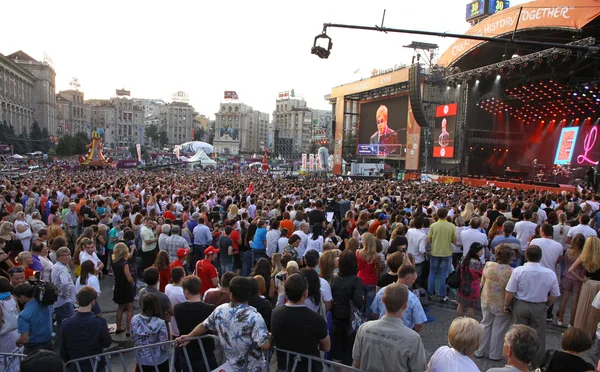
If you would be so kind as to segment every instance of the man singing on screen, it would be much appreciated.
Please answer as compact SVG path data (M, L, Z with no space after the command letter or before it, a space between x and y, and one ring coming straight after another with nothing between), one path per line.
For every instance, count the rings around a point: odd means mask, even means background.
M440 146L441 147L445 147L449 145L450 134L447 130L447 120L444 118L441 123L442 131L440 135L439 134L438 142Z
M397 148L395 145L399 144L397 132L388 127L388 110L385 105L381 105L376 112L376 118L378 131L371 136L370 139L371 148L373 152L381 156L384 156L396 152Z

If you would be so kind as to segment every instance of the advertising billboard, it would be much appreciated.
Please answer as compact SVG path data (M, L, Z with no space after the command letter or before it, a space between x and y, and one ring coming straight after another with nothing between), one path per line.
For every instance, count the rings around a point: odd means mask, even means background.
M579 127L568 127L566 128L562 128L561 134L557 146L556 155L554 161L554 165L565 165L570 163L574 155L577 137L579 131Z
M457 102L452 104L443 105L436 107L436 114L434 132L434 139L433 157L440 158L454 158L454 150L456 123L456 119L458 108Z
M408 96L404 95L381 100L360 102L357 153L358 156L398 158L405 155L403 149L406 145L407 131Z
M466 20L468 21L475 18L482 16L485 12L485 4L484 0L477 0L479 1L474 1L466 5Z

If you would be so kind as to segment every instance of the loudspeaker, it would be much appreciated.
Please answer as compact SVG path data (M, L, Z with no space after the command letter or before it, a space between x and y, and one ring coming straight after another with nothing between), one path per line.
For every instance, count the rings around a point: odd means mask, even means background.
M420 64L415 64L410 67L409 72L409 94L412 111L416 121L421 127L430 127L432 126L428 121L426 117L425 111L422 99L421 84L421 79Z

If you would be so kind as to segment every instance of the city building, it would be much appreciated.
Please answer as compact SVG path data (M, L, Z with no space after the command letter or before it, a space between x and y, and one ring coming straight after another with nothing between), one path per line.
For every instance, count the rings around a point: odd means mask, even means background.
M221 104L219 111L215 114L216 118L213 144L215 153L227 155L237 155L241 153L254 153L261 152L266 145L268 137L269 114L260 112L245 104L238 102L226 102Z
M0 54L0 120L14 126L15 134L19 134L33 122L35 118L34 91L34 87L36 78L28 71L20 65L15 63L10 59Z
M84 102L84 93L78 90L65 90L59 91L56 95L56 104L57 136L70 135L83 132L91 136L92 127L91 118L91 106Z
M333 141L332 122L332 112L329 110L324 110L312 109L311 142L313 148L310 152L314 152L314 148L325 147L331 150Z
M192 135L195 112L193 106L186 102L173 101L165 106L166 126L159 129L167 132L168 141L169 145L175 145L184 143L193 140Z
M34 111L34 117L42 129L46 127L50 135L57 135L56 116L56 95L55 80L56 74L53 68L47 63L38 61L33 58L22 51L18 51L5 57L18 65L30 73L33 84L32 99L32 104ZM16 133L20 133L24 128L24 122L19 124L14 124ZM27 83L22 87L27 89ZM25 114L18 114L23 118ZM26 124L30 125L33 120Z
M144 112L143 108L135 103L131 98L118 96L107 100L95 99L86 101L86 104L90 105L91 115L91 125L93 130L104 129L104 145L112 149L123 148L127 148L131 145L145 143Z
M276 103L276 108L273 114L273 121L272 126L274 130L274 151L276 155L280 155L285 158L290 157L297 157L302 153L309 153L312 149L314 141L325 141L328 139L331 143L331 111L315 110L308 108L305 100L301 98L295 98L292 91L291 96L288 92L280 93Z
M90 105L92 131L93 130L95 131L101 128L104 132L104 146L114 149L117 147L117 133L116 116L117 118L116 110L109 100L89 100L85 102Z
M146 117L153 116L158 117L164 112L164 108L166 104L162 99L153 99L133 98L132 100L141 108L144 110L144 116Z

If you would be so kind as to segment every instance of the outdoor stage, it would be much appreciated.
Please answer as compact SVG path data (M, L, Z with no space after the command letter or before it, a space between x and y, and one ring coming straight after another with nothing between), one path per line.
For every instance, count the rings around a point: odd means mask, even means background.
M521 189L527 191L534 191L538 192L543 191L548 191L554 193L561 193L562 191L573 192L577 190L575 186L569 185L560 185L560 187L553 187L530 184L517 183L500 181L495 180L491 181L484 179L462 178L462 183L466 185L473 186L491 186L499 188Z

